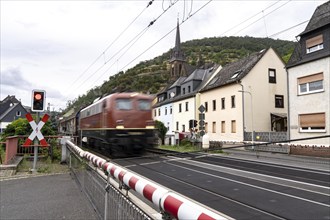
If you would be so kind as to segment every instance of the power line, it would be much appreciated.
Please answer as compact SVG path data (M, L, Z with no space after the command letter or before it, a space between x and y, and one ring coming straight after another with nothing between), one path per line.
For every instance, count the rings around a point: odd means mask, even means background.
M161 17L168 9L163 9L163 13L162 13L155 19L149 23L148 27L147 27L143 30L128 43L123 47L114 55L109 59L108 60L104 59L104 64L99 68L91 74L89 78L85 80L83 84L102 68L111 60L117 55L121 52L123 52L115 62L105 71L98 78L93 84L97 82L103 75L107 73L114 64L126 54L129 49L137 43L137 42L147 30L147 29L155 23L157 19ZM146 49L132 60L130 61L121 68L119 72L117 69L117 73L122 71L128 66L136 60L162 40L166 37L177 28L175 27L172 29L162 37ZM214 0L210 0L192 14L191 15L191 10L187 18L182 20L181 25L191 17L197 13L207 5ZM225 32L223 33L225 33L233 29L250 20L262 12L259 12L238 25L237 25L230 29ZM275 9L263 16L263 19L266 15L267 16L282 7L287 4L293 0L289 0ZM271 37L284 32L302 24L308 21L304 21L304 22L282 31L277 33L270 36ZM262 19L262 18L260 18L237 32L237 33L256 23L258 21ZM272 7L276 4L282 0L279 0L271 5L264 9L265 10ZM172 3L173 2L170 3L174 4L178 2L178 0L177 0ZM104 52L99 56L104 56ZM128 48L124 51L122 50L126 48Z
M276 11L281 8L293 0L290 0L288 1L276 8L265 15L258 19L252 23L246 26L235 33L232 35L235 35L243 30L244 30L252 25L256 23L262 19L275 11Z
M166 37L172 32L177 29L176 28L175 26L174 28L173 28L167 33L162 37L150 46L136 57L128 63L123 67L121 69L119 72L126 68L129 65L145 53ZM189 19L197 13L207 5L214 0L209 0L209 1L197 10L192 14L189 16L179 24L179 26L183 24L183 23Z
M296 25L290 27L286 29L276 33L269 36L271 38L277 35L281 34L294 28L306 23L310 21L311 20L308 20L304 21Z
M261 13L262 13L262 11L260 12L259 12L253 15L242 22L239 22L241 23L235 25L234 27L230 28L221 34L219 35L221 36L225 35L225 34L241 25L252 19ZM278 0L278 1L272 4L264 9L263 10L263 11L266 10L269 8L273 7L275 5L281 1L282 0Z
M121 37L128 29L143 13L154 1L155 0L150 0L147 5L127 26L115 39L112 43L110 43L102 53L81 73L83 74L78 75L78 77L73 81L73 85L75 83L89 71L92 66L94 66L94 65L102 56L105 57L105 52ZM89 79L91 77L88 77L84 82L77 87L77 86L73 88L77 89ZM69 89L73 91L72 85ZM98 70L100 69L102 68L98 68ZM69 93L69 94L70 95L72 92Z
M136 44L138 40L142 37L153 24L163 15L174 5L179 1L177 0L176 0L165 9L163 9L163 11L158 17L151 21L145 29L144 29L137 35L128 42L130 43L128 43L120 49L109 59L106 62L102 67L111 60L124 49L127 47L128 47L116 60L112 65L95 80L93 84L94 84L103 76L107 73L107 72L115 63L116 62L126 54L130 48ZM96 72L92 73L89 78L91 78ZM100 69L96 70L99 71Z

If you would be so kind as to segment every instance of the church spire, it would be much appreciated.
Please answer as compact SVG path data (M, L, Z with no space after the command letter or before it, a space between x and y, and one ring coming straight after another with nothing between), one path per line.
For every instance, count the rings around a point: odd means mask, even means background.
M181 49L180 31L179 26L179 19L177 19L176 37L175 42L175 47L173 49L172 53L171 62L176 61L174 60L181 61L185 61L185 57L183 51Z

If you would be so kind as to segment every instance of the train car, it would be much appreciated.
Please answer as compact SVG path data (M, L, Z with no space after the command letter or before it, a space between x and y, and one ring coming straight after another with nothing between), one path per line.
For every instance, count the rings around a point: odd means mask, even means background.
M154 122L152 118L152 111L151 107L153 98L152 96L136 93L116 93L107 96L95 102L89 106L81 110L79 124L79 131L83 146L90 148L112 157L119 157L140 154L144 152L146 148L153 148L157 143L156 131L154 126Z

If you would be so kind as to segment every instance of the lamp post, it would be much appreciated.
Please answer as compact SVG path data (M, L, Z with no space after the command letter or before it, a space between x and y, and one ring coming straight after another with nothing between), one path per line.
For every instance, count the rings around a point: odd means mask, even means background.
M254 123L253 116L253 107L252 96L251 92L242 90L237 91L243 93L248 93L250 95L251 109L251 123L252 133L251 131L252 137L252 146L254 143L254 130L253 123L254 125L253 121ZM253 145L252 147L254 147Z

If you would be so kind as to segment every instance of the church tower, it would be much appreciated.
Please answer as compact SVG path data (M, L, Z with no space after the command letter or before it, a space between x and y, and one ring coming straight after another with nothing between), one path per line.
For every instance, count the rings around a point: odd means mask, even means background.
M175 46L172 51L171 57L169 62L170 64L170 71L171 79L175 80L176 79L181 76L187 76L187 74L185 66L186 63L185 56L182 50L181 49L180 32L179 25L179 19L177 22L176 37L175 42Z

